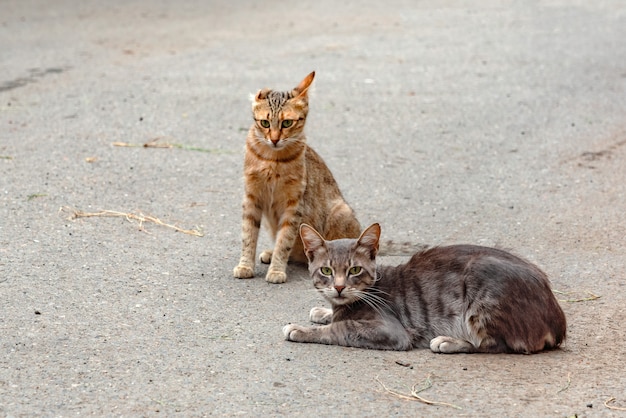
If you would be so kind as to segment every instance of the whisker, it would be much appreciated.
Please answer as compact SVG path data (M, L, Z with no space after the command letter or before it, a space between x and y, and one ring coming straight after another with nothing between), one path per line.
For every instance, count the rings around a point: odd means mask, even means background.
M383 307L376 302L367 298L362 298L360 299L366 303L380 315L383 315L384 312Z
M379 314L384 314L384 310L389 310L393 312L393 309L386 299L382 297L368 291L354 291L354 295L360 300L366 303Z
M379 293L382 294L389 296L390 295L389 293L377 288L369 288L364 292L367 292L371 294Z
M392 305L387 298L383 297L380 296L372 292L369 291L365 293L367 293L369 298L371 298L375 300L381 305L385 308L397 315L397 313ZM386 296L389 296L389 293L383 291L378 289L376 289L378 292ZM374 290L375 289L368 289L370 290Z

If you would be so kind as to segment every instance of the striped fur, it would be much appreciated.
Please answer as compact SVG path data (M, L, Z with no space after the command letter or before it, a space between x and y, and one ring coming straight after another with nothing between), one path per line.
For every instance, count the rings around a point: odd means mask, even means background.
M284 92L262 89L253 98L252 106L254 121L246 140L244 164L244 190L242 225L242 249L240 261L233 273L236 278L253 278L259 229L263 220L275 242L275 249L263 251L259 261L270 264L265 280L272 283L284 283L287 279L285 272L288 260L305 263L306 259L297 229L303 221L312 225L330 239L348 237L357 238L361 229L352 209L345 201L332 174L320 156L306 144L304 128L308 111L308 90L314 78L313 71L292 91Z
M417 253L405 264L394 267L375 265L381 227L375 224L364 231L360 238L326 241L311 227L302 225L301 233L309 263L309 270L316 288L332 304L332 309L316 307L311 310L310 320L324 325L309 327L290 324L282 328L287 340L389 350L404 350L429 347L435 353L533 353L558 347L566 338L566 318L551 290L548 278L538 267L507 252L492 248L469 245L458 245L432 248Z

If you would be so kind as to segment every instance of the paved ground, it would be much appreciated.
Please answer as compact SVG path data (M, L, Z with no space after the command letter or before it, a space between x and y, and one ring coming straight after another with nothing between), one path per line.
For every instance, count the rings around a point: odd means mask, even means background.
M626 291L626 7L621 1L469 2L456 1L314 2L119 1L58 1L3 0L0 17L0 416L288 415L293 416L609 416L626 407L625 347ZM312 69L318 71L308 127L310 144L323 155L363 223L381 222L385 239L432 244L468 242L506 247L540 264L550 275L563 300L562 304L569 321L569 337L562 350L532 356L436 355L426 350L383 352L283 342L281 327L288 322L306 323L309 308L323 302L311 289L304 270L293 266L287 285L267 285L260 266L257 279L245 281L230 278L239 253L242 148L250 119L248 95L262 87L290 88ZM200 228L205 236L198 237L147 222L101 217L70 219L74 211L95 212L102 210L148 214L185 229ZM420 394L426 398L459 406L462 410L405 400L384 391L378 381L401 393L429 377L433 386ZM114 142L141 144L155 139L182 147L167 149L114 146ZM385 262L398 263L403 257L388 257Z

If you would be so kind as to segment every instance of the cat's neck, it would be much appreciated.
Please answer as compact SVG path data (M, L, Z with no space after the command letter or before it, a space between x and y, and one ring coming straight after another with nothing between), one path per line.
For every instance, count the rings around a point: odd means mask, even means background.
M304 157L307 146L306 145L306 138L302 132L297 140L281 148L274 148L266 144L260 143L255 137L255 128L254 126L250 129L246 143L246 149L259 160L261 160L272 163L287 163Z

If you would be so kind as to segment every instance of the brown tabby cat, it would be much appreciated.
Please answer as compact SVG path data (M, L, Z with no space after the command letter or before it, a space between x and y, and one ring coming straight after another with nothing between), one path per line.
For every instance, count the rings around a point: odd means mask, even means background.
M375 349L398 350L427 347L437 353L532 353L557 347L564 341L566 334L566 318L550 288L546 275L536 266L502 250L470 245L458 245L432 248L415 254L408 263L394 267L376 265L380 233L380 225L374 224L365 230L358 239L324 240L321 235L308 225L302 225L300 231L309 263L309 269L315 287L332 304L332 309L316 307L310 311L310 321L326 325L307 327L291 324L282 328L287 341L309 342Z
M243 203L242 240L242 251L238 266L234 268L234 276L238 278L250 278L254 276L255 256L260 225L263 215L275 242L275 248L261 253L260 262L271 263L266 276L267 282L282 283L287 279L285 271L289 259L303 263L307 262L301 242L298 238L298 227L303 222L309 223L330 239L359 236L360 226L351 207L345 202L334 178L320 156L306 144L304 128L308 110L308 90L316 74L312 72L293 90L284 92L262 89L253 97L252 110L255 121L248 133L245 149L244 172L245 193Z

